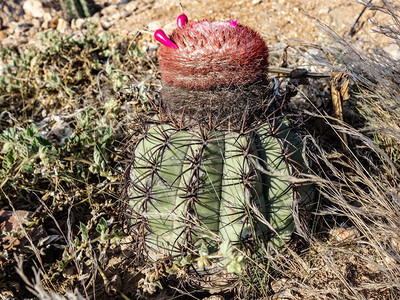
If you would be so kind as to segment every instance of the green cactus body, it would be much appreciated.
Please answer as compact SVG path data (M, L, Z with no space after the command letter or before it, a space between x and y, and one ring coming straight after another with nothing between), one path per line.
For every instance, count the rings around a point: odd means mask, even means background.
M64 16L65 19L68 20L80 18L86 18L92 16L95 11L95 4L94 0L61 0L61 4Z
M147 224L146 245L156 252L178 256L183 254L198 255L200 245L206 245L208 254L218 253L221 244L227 242L234 247L239 247L242 243L260 241L274 247L279 247L289 239L294 227L292 212L293 201L308 201L311 195L309 186L295 187L290 179L292 175L301 171L303 164L301 152L301 141L291 129L282 121L275 119L274 123L268 123L248 133L240 133L228 131L186 130L176 129L169 125L153 125L136 145L133 163L130 169L129 203L135 213L143 218Z

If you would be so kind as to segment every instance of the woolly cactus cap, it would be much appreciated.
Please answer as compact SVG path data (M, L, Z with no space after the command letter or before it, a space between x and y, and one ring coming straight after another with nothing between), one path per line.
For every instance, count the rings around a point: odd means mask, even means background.
M237 130L250 126L254 120L266 115L274 103L270 83L267 78L268 68L268 47L258 33L248 27L238 24L236 20L230 21L206 21L188 23L187 15L181 14L177 20L178 28L174 30L169 37L161 30L155 31L155 38L162 44L159 55L161 78L163 83L162 96L162 107L169 117L182 122L177 122L189 126L202 124L214 128L226 128Z
M266 77L268 72L268 48L264 41L257 32L245 26L238 24L236 20L230 21L205 21L188 23L172 32L170 39L177 47L162 46L159 53L160 65L160 70L163 82L170 85L190 89L207 89L218 86L227 86L247 84Z

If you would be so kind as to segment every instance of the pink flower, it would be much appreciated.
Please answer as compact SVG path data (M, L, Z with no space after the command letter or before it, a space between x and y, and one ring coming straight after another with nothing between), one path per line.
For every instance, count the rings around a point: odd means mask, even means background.
M169 39L163 30L159 29L155 31L154 35L155 39L165 46L170 48L179 49L179 47Z
M184 14L180 14L182 15L179 15L177 19L177 23L178 27L184 27L188 22L188 17Z
M238 22L237 19L235 19L229 22L231 26L235 27L238 26Z

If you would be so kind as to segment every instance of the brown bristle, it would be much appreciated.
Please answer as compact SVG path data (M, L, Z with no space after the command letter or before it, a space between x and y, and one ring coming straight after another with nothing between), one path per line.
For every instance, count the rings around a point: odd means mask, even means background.
M219 87L207 89L190 89L164 84L162 92L162 98L163 108L167 115L184 123L185 127L190 127L202 124L211 128L229 128L238 132L243 128L248 128L254 120L266 117L276 109L272 91L273 87L269 81L266 79L243 85L234 85L227 87Z
M253 30L245 26L230 22L216 21L212 22L204 21L202 22L193 22L173 31L170 38L180 49L176 49L162 46L159 54L160 60L160 70L163 82L168 85L190 89L200 90L215 87L247 84L266 77L268 72L268 49L263 39Z

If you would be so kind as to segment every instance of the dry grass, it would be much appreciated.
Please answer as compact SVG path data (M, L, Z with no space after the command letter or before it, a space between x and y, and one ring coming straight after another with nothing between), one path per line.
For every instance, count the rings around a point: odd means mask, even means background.
M335 69L349 75L351 81L350 98L344 109L353 110L349 113L344 112L344 123L338 122L321 111L308 114L320 120L328 130L325 136L309 137L310 176L317 186L321 195L321 205L316 214L314 232L302 232L308 247L302 252L289 250L283 251L272 260L271 265L275 271L272 283L273 297L296 299L398 299L400 295L400 236L398 230L400 223L399 155L400 93L399 77L400 73L399 63L379 48L367 53L359 53L344 39L338 36L327 27L321 24L333 41L332 47L329 51L335 61ZM392 39L392 43L400 44L400 8L389 1L382 1L377 4L369 4L369 9L379 10L388 16L390 25L377 26L378 31ZM348 140L348 148L344 150L338 147L341 133L345 133ZM317 64L324 64L319 58Z

